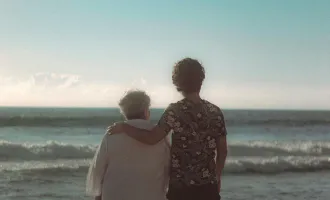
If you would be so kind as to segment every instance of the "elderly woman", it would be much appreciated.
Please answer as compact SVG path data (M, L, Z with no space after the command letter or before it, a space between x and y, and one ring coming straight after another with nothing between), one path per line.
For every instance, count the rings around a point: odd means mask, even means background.
M151 130L143 130L132 126L127 123L117 123L110 128L111 134L116 133L125 132L131 137L145 144L156 144L161 140L172 131L171 161L170 172L169 188L167 196L169 200L180 200L184 199L195 200L211 200L220 199L220 186L221 174L224 167L227 152L226 131L223 113L217 106L201 98L199 94L205 75L204 68L196 59L186 58L177 63L174 67L172 77L173 83L179 92L181 92L184 98L178 102L170 104L166 109L156 127ZM139 132L141 134L130 134Z
M111 135L106 134L103 139L95 155L90 167L87 179L87 193L95 197L95 199L109 200L118 199L129 200L133 199L138 200L165 200L168 181L169 155L169 145L163 140L155 146L146 145L135 140L125 134ZM127 120L126 123L138 130L151 130L154 126L149 122L150 111L149 113L150 100L149 96L143 91L130 91L120 100L119 104L122 113ZM130 135L135 135L133 131Z

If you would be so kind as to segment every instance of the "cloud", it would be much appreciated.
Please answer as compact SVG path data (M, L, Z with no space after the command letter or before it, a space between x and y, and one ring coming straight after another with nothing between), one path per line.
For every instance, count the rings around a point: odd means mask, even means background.
M40 85L45 87L45 88L49 87L62 88L68 88L73 87L80 83L80 77L79 75L65 74L45 73L36 73L30 77L31 81L35 84L34 85L40 86Z
M151 97L153 107L166 107L169 103L181 99L180 94L170 85L163 85L148 82L145 78L140 77L127 84L117 84L94 81L86 81L83 77L73 74L37 73L23 79L19 79L15 77L0 77L0 106L60 106L91 107L100 107L117 106L118 99L129 89L136 88L145 90ZM205 85L201 96L207 99L223 108L255 108L306 109L330 109L330 90L326 86L306 86L294 85L268 84L254 84L250 83L240 84L234 84L214 83L211 85Z
M281 109L330 109L330 91L327 85L319 86L321 85L285 85L280 83L266 84L267 83L261 84L246 83L244 84L217 85L216 89L207 89L204 93L210 100L228 108L254 108L258 109L262 108Z
M163 107L171 101L171 96L175 96L175 92L168 87L153 85L152 87L148 86L147 80L140 78L133 81L127 84L116 84L96 82L86 82L81 76L73 74L40 73L36 73L23 80L12 77L0 77L0 105L5 106L94 106L116 106L118 101L125 91L132 88L137 88L145 90L150 94L153 101L153 105L157 107Z

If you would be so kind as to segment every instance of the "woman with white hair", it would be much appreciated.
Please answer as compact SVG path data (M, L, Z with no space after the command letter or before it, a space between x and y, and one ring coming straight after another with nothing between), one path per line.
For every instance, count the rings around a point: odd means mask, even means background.
M143 144L129 137L125 134L113 135L105 134L101 143L90 166L87 178L87 194L95 197L95 200L111 200L116 199L129 200L133 199L138 200L165 200L166 193L169 163L169 148L165 140L153 146ZM150 130L154 127L149 120L150 114L149 110L150 104L150 98L145 92L137 90L131 90L120 100L119 105L122 113L126 119L128 124L139 129Z

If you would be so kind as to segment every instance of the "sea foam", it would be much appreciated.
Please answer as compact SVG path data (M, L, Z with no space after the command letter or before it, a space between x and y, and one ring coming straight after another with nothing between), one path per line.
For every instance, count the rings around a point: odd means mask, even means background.
M241 157L234 158L232 157L227 160L224 171L225 174L278 174L288 172L313 172L330 170L330 157L317 157L309 156L305 157L295 156L285 156L283 157L259 158L239 158ZM7 162L0 165L0 172L5 173L20 173L24 175L41 176L47 175L52 176L64 176L77 174L86 174L90 163L92 159L79 159L77 160L67 160L45 161L35 161L13 162Z
M98 145L77 145L60 143L56 141L49 141L43 144L18 143L14 143L6 141L0 141L0 160L4 161L19 160L23 161L36 160L45 160L68 159L87 159L92 158ZM254 142L237 142L229 144L229 157L261 157L266 158L280 156L330 156L330 142L314 142L312 141L308 142L304 141L288 142L274 142L256 141Z

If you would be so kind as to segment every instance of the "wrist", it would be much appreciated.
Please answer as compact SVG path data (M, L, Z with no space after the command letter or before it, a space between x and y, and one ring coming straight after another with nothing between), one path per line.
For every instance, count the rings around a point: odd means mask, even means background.
M125 121L122 125L122 129L125 133L130 132L130 128L131 128Z
M220 178L222 174L222 170L218 170L216 174L218 179L219 178Z

